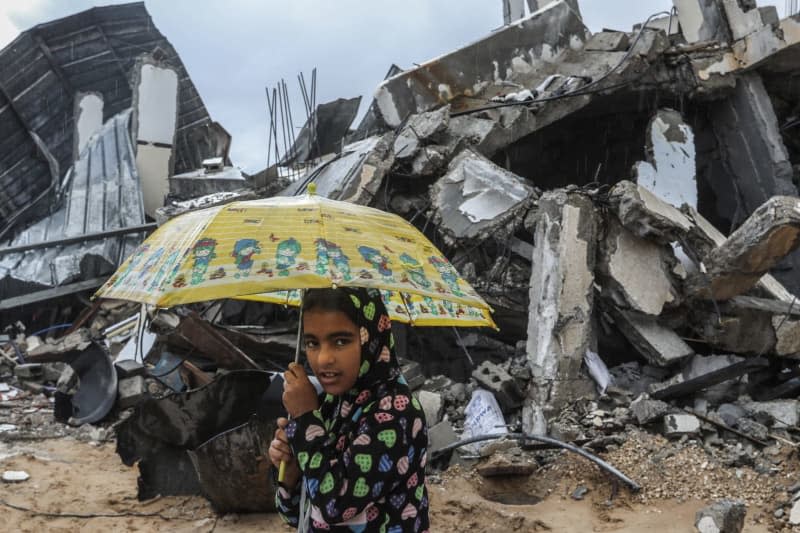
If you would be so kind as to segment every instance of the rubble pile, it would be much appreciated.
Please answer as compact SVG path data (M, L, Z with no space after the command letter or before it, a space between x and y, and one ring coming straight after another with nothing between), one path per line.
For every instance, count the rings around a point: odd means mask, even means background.
M551 437L622 461L628 442L650 442L639 459L650 467L673 456L699 452L738 479L785 479L800 439L800 198L800 145L796 115L800 99L792 88L800 52L797 16L779 20L774 8L756 8L748 2L675 1L672 13L652 16L632 31L587 32L575 0L559 0L545 4L476 42L405 71L394 68L377 89L371 108L355 131L341 125L355 116L356 100L341 99L319 107L330 120L307 122L296 146L279 164L304 174L286 185L284 171L274 166L255 176L262 189L231 192L243 180L236 172L221 174L226 158L204 161L202 170L177 176L182 202L164 207L164 194L151 198L144 212L160 220L234 198L302 194L314 182L317 194L392 211L417 225L494 308L499 331L395 327L404 374L425 410L436 466L491 457L477 470L486 476L522 475L552 461L553 454L525 437L502 443L472 442L450 455L459 439L509 433ZM74 411L81 388L69 374L88 371L76 362L93 345L111 370L105 385L118 409L136 408L132 420L146 410L178 413L192 401L173 397L213 388L252 372L280 370L293 358L297 317L292 311L266 304L224 301L144 313L113 302L97 304L56 343L45 343L19 328L2 340L3 402L16 401L10 394L50 394ZM795 488L775 483L768 494L742 495L748 503L773 504L775 523L800 524ZM697 515L701 531L741 530L744 509L738 502L720 502ZM189 467L188 452L202 440L182 434L182 441L159 442L174 464ZM641 478L645 498L670 497L676 487L654 490ZM132 421L123 429L133 442L145 442L141 432ZM26 259L15 240L8 253L24 263ZM197 490L197 478L173 490ZM159 486L153 470L142 485ZM151 465L171 462L150 456Z

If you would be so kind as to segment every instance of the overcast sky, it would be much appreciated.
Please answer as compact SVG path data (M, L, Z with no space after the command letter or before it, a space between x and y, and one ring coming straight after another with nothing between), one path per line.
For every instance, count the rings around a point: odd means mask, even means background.
M234 163L251 173L263 169L266 161L266 104L264 87L285 78L294 97L292 105L296 126L301 127L305 117L296 78L299 72L304 71L308 82L311 68L318 68L318 104L341 97L363 96L361 115L371 101L374 90L392 63L407 68L457 48L482 37L502 24L501 0L214 0L147 0L146 5L156 25L178 51L212 117L226 127L233 137L231 156ZM10 42L21 30L98 5L123 2L83 0L0 0L0 47ZM586 25L593 31L607 28L627 30L653 13L671 8L672 0L579 0ZM785 2L781 0L760 0L758 5L776 5L782 17Z

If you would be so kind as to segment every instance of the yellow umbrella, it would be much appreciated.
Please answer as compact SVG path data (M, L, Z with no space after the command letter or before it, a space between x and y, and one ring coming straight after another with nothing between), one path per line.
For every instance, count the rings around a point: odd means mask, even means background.
M310 194L297 197L278 197L233 203L188 213L167 222L149 237L96 293L98 297L130 300L164 307L223 298L234 298L299 305L300 297L297 289L356 286L379 289L393 320L420 325L496 327L490 315L491 308L458 273L445 257L422 233L401 217L368 207L327 199L314 194L310 186Z

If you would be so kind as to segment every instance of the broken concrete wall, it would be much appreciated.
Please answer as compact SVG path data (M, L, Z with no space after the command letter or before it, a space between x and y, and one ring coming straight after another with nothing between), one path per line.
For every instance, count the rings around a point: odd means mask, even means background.
M468 46L427 62L393 77L379 85L376 94L376 100L383 117L390 126L397 127L410 115L429 110L451 101L460 96L475 96L490 84L509 79L517 71L530 71L542 63L555 61L566 50L581 48L586 38L584 26L579 14L563 0L559 0L512 25L507 26Z
M735 91L731 98L711 105L711 113L714 129L728 174L729 182L717 182L710 184L714 190L721 189L719 197L723 197L732 187L735 191L736 205L716 205L716 211L722 213L731 213L732 225L737 226L772 196L781 195L797 196L798 192L793 183L793 170L770 99L759 74L751 73L739 77ZM775 272L776 277L792 292L800 293L800 254L794 254L786 263L790 270L786 272Z
M673 4L676 8L682 34L688 43L695 43L714 40L727 42L729 34L724 14L716 0L673 0Z
M598 228L597 214L590 199L580 194L555 191L545 193L540 200L536 219L530 288L530 307L526 351L533 378L529 395L534 405L550 414L569 402L585 394L593 394L592 381L580 370L586 350L596 351L593 314L595 251Z

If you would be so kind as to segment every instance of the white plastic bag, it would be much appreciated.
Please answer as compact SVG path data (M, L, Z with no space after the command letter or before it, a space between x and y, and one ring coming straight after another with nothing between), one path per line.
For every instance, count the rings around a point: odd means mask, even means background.
M502 412L494 396L491 392L481 389L476 389L473 393L470 401L465 410L465 421L461 440L488 434L504 434L508 433ZM489 440L463 446L462 449L469 453L478 454L483 447L493 441Z

